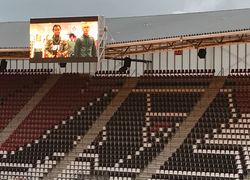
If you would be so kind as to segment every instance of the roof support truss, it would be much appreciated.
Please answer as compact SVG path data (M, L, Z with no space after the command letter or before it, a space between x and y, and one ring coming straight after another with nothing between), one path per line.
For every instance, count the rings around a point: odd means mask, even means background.
M115 43L107 44L105 48L105 58L108 59L129 56L127 55L142 54L157 51L167 51L185 49L199 48L203 48L213 46L220 46L229 44L242 43L250 43L250 30L245 31L240 31L223 33L215 34L209 34L193 36L185 36L170 38L164 38L149 40L142 40L138 41L128 42ZM29 48L9 48L7 49L0 49L0 59L29 59Z
M106 49L106 58L119 57L121 57L134 54L139 54L157 51L179 50L180 49L203 48L213 46L220 46L228 44L241 43L246 43L250 42L250 31L239 31L237 32L230 32L226 33L214 34L195 36L180 37L168 39L162 39L143 41L130 42L111 44L107 44ZM122 49L126 47L130 46L129 50L122 54L118 54L114 51L112 51L111 47L115 47L121 49Z

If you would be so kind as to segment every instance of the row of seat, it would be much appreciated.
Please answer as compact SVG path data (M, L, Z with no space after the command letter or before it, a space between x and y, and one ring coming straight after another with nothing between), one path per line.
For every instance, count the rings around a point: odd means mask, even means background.
M239 96L240 92L242 96L241 88L247 90L250 84L249 77L244 74L239 74L237 71L237 76L233 75L228 77L223 88L228 91L221 91L217 96L189 134L179 149L167 160L165 162L156 173L152 175L151 179L199 179L203 180L210 179L242 179L246 178L250 168L249 163L248 147L250 146L248 142L248 133L250 129L248 125L249 117L245 116L243 120L243 113L250 113L249 110L245 111L241 109L243 102ZM243 95L243 99L248 99L248 94Z
M84 176L91 177L93 178L103 176L108 177L111 179L135 179L138 174L161 152L166 144L179 127L181 123L185 120L185 116L179 116L179 114L189 113L201 97L202 92L162 92L158 91L153 93L141 92L132 92L114 114L110 120L100 133L98 137L73 161L71 166L67 167L61 174L59 174L57 179L70 179L69 177L74 174L74 179L78 179ZM160 101L164 102L169 101L162 107L166 108L161 111L160 109L155 109L158 105L161 106ZM189 105L189 109L181 108L181 113L176 113L176 110L180 107L186 106ZM170 107L174 107L174 113L169 113ZM182 103L175 104L177 99ZM89 162L89 166L84 165ZM141 85L137 85L137 88ZM147 88L147 85L143 86Z
M230 75L249 75L250 73L250 69L232 69L230 73Z
M4 128L11 120L22 108L42 85L46 80L48 76L47 74L43 74L39 75L38 74L34 75L1 75L0 80L0 94L1 98L0 119L0 130Z
M213 69L177 69L173 70L144 70L144 75L146 76L161 75L165 74L166 75L185 76L200 75L211 75L213 76L215 72L215 70Z
M113 70L115 71L108 70L104 71L105 70L99 70L101 71L97 71L95 72L95 76L100 77L111 76L115 77L119 76L118 77L123 76L127 76L131 73L130 72L129 70L125 71L117 71Z
M109 84L103 84L99 91L94 87L98 87L100 86L97 78L87 79L78 74L64 74L61 78L50 92L46 96L42 101L33 111L25 121L24 120L13 135L3 144L9 147L0 151L0 163L8 163L14 165L16 163L32 164L32 167L21 169L11 168L5 169L5 166L0 166L0 176L9 179L19 178L36 179L41 179L63 158L65 154L69 152L81 139L101 113L110 102L117 92L118 91L111 88L121 86L124 80L113 81L113 85L110 80L112 77L106 81L110 81ZM54 101L60 101L60 103L53 104L41 103L51 98L57 94L58 94ZM68 103L68 106L62 105L61 107L61 100ZM87 90L89 89L96 89L96 93ZM66 88L66 93L53 93L54 92L63 92ZM84 100L85 96L89 97ZM72 100L68 100L70 96ZM72 88L67 88L69 86Z
M53 73L53 69L45 69L41 68L43 69L7 69L1 72L0 73L1 75L6 74L51 74Z
M85 79L76 74L68 75L66 73L49 93L22 124L5 144L6 149L2 149L2 155L0 151L0 163L18 163L33 164L32 168L21 169L0 167L1 172L3 176L10 178L16 177L18 173L23 177L43 178L51 167L48 161L55 162L52 167L59 161L74 147L91 126L96 119L109 103L114 94L110 89L121 87L126 78L124 77L115 78L111 77L98 77L96 76ZM79 169L79 162L90 162L90 166L81 166L87 175L100 176L104 174L110 177L118 177L134 179L162 150L171 137L177 130L188 114L199 100L201 96L200 91L196 92L175 92L167 93L158 91L153 93L142 92L131 93L100 133L98 137L84 153L88 155L95 154L99 154L98 161L94 158L86 157L78 157L75 161ZM180 112L166 112L166 109L152 109L157 105L162 97L165 101L169 101L165 106L191 106L187 109L177 107L174 111L180 108ZM73 166L73 169L69 168L60 178L68 177L67 172L71 172L77 167ZM85 96L91 96L93 103L85 103L88 99L84 99ZM145 81L155 80L153 78L149 79L142 77ZM161 81L158 77L154 77L156 81ZM175 103L176 99L182 103ZM184 87L190 86L188 82ZM145 85L144 87L151 87L151 85ZM181 81L185 82L185 77ZM202 78L197 81L202 82ZM102 96L104 92L109 92ZM91 93L95 90L96 94ZM205 81L209 83L210 79ZM32 174L26 174L27 171ZM53 100L57 102L52 103Z

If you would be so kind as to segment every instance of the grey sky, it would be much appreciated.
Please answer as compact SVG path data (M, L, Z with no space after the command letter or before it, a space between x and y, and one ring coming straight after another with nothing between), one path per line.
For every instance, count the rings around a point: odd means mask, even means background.
M78 16L99 15L103 15L106 17L119 17L153 15L179 13L191 12L206 11L220 10L225 9L231 9L250 8L250 0L66 0L0 0L1 4L0 9L0 22L11 21L26 21L31 18L42 17L57 17Z

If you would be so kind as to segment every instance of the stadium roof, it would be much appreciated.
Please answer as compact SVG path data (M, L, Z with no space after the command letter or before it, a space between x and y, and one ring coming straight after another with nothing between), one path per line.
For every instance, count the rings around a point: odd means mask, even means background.
M128 17L112 18L106 18L106 24L108 31L108 44L106 48L106 57L109 58L127 55L128 54L135 54L158 50L184 48L220 45L229 43L250 42L250 23L249 19L250 15L250 9L239 9L237 10L229 10L205 12L193 13L177 14L148 16ZM5 22L0 24L0 49L13 48L24 48L29 46L29 22ZM20 53L24 49L19 49Z
M249 19L250 15L250 9L240 9L238 10L229 10L205 12L193 13L148 16L129 17L113 18L107 18L106 23L109 33L109 43L116 43L137 41L164 38L170 38L180 36L199 35L204 34L224 32L233 31L237 31L245 29L250 29L250 23ZM4 22L0 24L0 47L29 47L29 22Z
M5 23L0 23L0 47L3 48L25 47L27 47L29 46L29 22L3 22Z
M250 15L250 9L241 9L237 10L226 10L220 11L202 12L194 13L176 14L166 15L150 16L134 17L112 18L106 20L110 33L112 37L109 42L112 43L116 43L146 40L164 38L171 38L181 36L193 36L198 35L211 34L234 31L249 30L250 28L250 23L249 19Z

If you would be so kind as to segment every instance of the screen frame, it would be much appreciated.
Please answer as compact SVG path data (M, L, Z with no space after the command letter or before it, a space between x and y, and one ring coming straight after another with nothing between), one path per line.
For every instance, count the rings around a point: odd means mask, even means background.
M38 18L30 19L29 30L29 35L30 35L31 24L36 24L57 23L61 23L86 22L97 22L98 26L97 37L97 41L99 45L99 32L100 30L99 23L100 25L99 20L100 20L99 16L88 16L86 17L65 17L47 18ZM99 58L99 48L98 46L96 47L97 51L97 57L78 57L60 58L41 58L35 57L37 58L31 58L30 56L29 61L32 63L58 63L63 62L67 63L72 62L97 62ZM29 43L31 42L30 37L29 38ZM30 45L29 48L31 48Z

